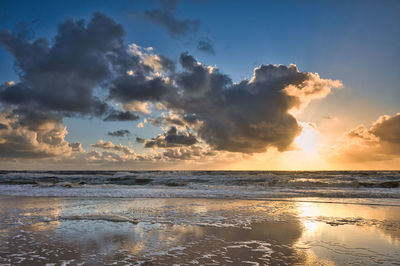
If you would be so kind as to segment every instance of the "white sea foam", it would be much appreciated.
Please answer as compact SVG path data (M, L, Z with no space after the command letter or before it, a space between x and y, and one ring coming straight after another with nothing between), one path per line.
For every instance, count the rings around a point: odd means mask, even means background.
M73 187L68 188L55 186L51 187L47 187L27 185L0 185L0 195L19 196L40 196L63 197L92 197L115 198L212 198L256 199L267 198L302 198L306 197L327 198L365 198L378 199L382 198L393 199L400 199L400 191L397 189L387 190L389 189L371 189L367 188L355 190L349 189L302 189L278 188L266 190L257 190L249 188L239 187L225 187L209 188L171 187L151 186L147 187L135 186L117 186L113 187L95 186Z
M64 216L60 217L60 219L65 220L97 220L113 222L127 222L131 223L136 224L139 222L137 220L118 215L112 214L89 214L87 215L80 215Z

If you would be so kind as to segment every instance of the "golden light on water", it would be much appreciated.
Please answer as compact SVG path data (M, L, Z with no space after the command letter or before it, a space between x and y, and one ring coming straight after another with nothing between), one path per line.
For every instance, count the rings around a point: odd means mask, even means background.
M314 221L303 220L302 222L307 232L312 232L316 231L316 230L318 227L318 223Z

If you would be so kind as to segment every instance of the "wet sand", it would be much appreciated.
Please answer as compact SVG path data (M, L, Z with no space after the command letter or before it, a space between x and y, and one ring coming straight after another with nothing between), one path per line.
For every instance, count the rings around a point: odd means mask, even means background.
M386 206L385 201L380 201L378 206L360 202L353 204L346 204L355 200L345 200L341 203L306 202L306 199L272 200L196 199L169 198L157 199L22 197L21 197L0 196L0 264L45 265L95 265L110 264L121 265L127 264L158 265L185 264L230 265L347 265L396 265L400 260L400 206Z

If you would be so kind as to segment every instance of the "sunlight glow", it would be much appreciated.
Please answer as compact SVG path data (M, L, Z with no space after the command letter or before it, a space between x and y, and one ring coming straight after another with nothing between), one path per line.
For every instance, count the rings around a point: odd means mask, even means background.
M294 141L297 146L303 151L307 152L311 152L315 151L318 143L317 132L315 126L311 123L300 122L302 126L303 127L302 132Z

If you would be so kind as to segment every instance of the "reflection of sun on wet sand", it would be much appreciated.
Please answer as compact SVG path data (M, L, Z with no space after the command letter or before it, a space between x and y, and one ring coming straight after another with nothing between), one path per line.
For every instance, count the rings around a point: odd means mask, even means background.
M379 264L394 263L400 257L400 208L391 206L356 205L350 204L331 204L309 203L299 202L299 214L306 229L296 244L299 247L307 247L308 257L325 257L338 264L347 264L352 261L357 261L362 264Z
M288 264L311 265L350 264L356 262L364 264L373 263L389 264L399 260L400 207L290 201L258 200L198 199L102 199L11 197L0 197L1 228L0 263L9 264L36 262L40 264L65 262L95 264L127 263L160 264L184 263L201 264ZM138 223L131 223L137 219Z
M387 206L366 205L348 204L331 204L311 203L299 202L299 216L303 218L304 225L308 228L307 232L314 232L318 230L318 221L332 226L347 225L353 225L358 226L359 229L367 232L378 231L379 233L379 238L383 237L397 245L400 245L400 217L399 207Z

